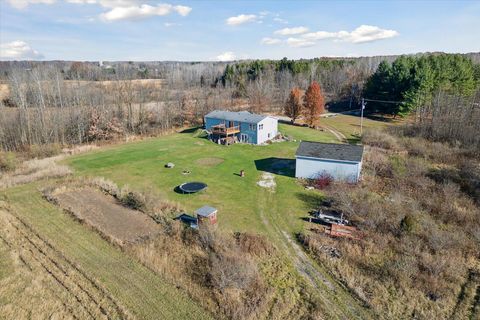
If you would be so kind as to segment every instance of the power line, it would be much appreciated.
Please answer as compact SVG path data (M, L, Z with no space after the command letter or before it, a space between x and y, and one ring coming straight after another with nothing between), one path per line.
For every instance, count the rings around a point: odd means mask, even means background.
M397 103L402 103L405 101L392 101L380 100L370 99L364 98L365 101L374 102L388 103L399 104Z

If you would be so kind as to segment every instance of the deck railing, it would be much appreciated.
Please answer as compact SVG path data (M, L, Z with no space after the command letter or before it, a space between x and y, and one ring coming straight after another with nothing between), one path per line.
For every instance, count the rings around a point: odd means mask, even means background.
M227 127L224 125L216 125L211 127L211 130L213 134L225 135L229 135L239 133L240 131L240 126Z

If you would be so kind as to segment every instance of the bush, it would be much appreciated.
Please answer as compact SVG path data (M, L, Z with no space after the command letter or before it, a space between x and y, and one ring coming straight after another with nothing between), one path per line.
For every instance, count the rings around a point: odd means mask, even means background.
M139 192L131 191L126 187L125 187L121 189L121 194L119 198L123 205L132 209L137 210L144 211L146 207L146 203L145 196Z
M113 182L102 177L97 177L99 178L95 178L90 181L90 184L98 188L102 191L112 196L117 198L120 196L121 192L119 187Z
M417 229L418 225L417 219L411 214L408 214L401 220L400 225L401 230L408 233L412 233L413 232Z
M8 172L13 171L16 169L18 160L13 152L0 152L0 171Z
M385 130L367 130L362 136L362 143L375 147L384 148L382 149L398 150L399 146L396 138L391 135Z
M313 179L311 181L310 185L314 187L316 189L324 189L330 185L333 181L333 177L331 175L324 171L325 172L320 173Z
M60 154L62 152L62 148L59 144L55 143L53 144L35 145L31 145L27 151L27 156L30 158L40 158L38 159L50 157Z
M274 251L274 248L270 242L263 236L255 234L248 233L236 232L234 235L236 241L242 251L250 254L256 256L272 255Z

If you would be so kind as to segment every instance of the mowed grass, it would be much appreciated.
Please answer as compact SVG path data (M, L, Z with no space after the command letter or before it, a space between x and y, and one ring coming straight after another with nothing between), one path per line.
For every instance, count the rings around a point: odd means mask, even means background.
M331 117L326 118L322 118L320 124L326 125L334 128L346 136L349 141L356 143L361 139L359 139L360 131L360 123L361 119L359 116L347 115L338 114L338 115ZM363 119L363 130L379 128L385 127L389 123L387 122L373 120L365 117Z
M174 134L154 139L111 147L105 150L71 158L68 162L79 175L102 176L111 179L121 185L127 184L134 189L154 188L160 191L166 199L180 203L189 213L204 205L210 205L219 209L219 224L222 229L232 231L246 231L263 233L267 232L264 220L266 214L282 219L288 231L296 232L302 229L301 217L306 215L309 204L304 201L314 192L305 190L295 179L293 170L286 170L281 174L274 174L277 185L274 193L258 186L262 173L279 159L288 159L293 163L295 152L301 140L336 142L335 137L328 132L322 132L311 129L280 124L280 131L298 140L276 143L266 146L258 146L239 144L228 146L217 145L191 132ZM201 181L208 184L208 189L202 193L188 195L175 193L175 187L187 181ZM176 168L168 169L163 166L168 162L173 162ZM241 170L245 170L246 175L243 179L237 175ZM187 176L182 174L183 170L191 171ZM211 161L207 158L216 158Z
M122 185L127 184L133 189L144 189L153 188L160 192L166 199L180 203L190 213L204 205L211 205L218 209L218 225L221 230L228 232L240 231L264 234L275 243L284 254L286 261L298 256L290 242L295 239L295 235L309 225L301 219L307 217L309 210L317 207L322 198L322 194L315 190L306 190L302 184L294 178L294 167L275 170L275 164L282 163L294 164L295 154L301 140L328 142L338 142L335 136L327 131L319 131L303 127L280 124L280 131L295 140L263 146L239 144L228 146L218 145L197 136L198 131L193 130L138 142L113 146L87 154L72 157L66 161L80 176L102 176ZM340 318L369 318L363 309L341 285L334 284L335 289L323 288L324 284L320 281L317 288L328 305L335 306L332 310L325 309L327 314L336 315ZM189 181L201 181L208 184L208 189L202 193L188 195L176 193L173 189L180 184ZM257 183L265 172L272 172L275 178L276 186L274 191L259 187ZM336 282L321 266L317 266L323 279L327 279L331 284ZM175 166L172 170L163 166L168 162L173 162ZM238 174L243 169L247 173L243 179ZM185 170L191 171L188 175L181 174Z
M61 210L43 199L39 191L40 183L36 183L9 189L5 191L6 199L13 209L13 213L30 225L45 239L88 274L98 281L125 307L139 319L209 319L209 315L182 292L118 249L112 246L93 231L75 221ZM8 264L0 264L1 273L8 273L9 269ZM3 258L4 252L0 249L0 254Z

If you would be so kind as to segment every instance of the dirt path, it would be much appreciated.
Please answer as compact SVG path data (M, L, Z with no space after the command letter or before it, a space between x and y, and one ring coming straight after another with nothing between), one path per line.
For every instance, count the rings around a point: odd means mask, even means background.
M326 314L326 318L351 319L368 319L373 318L372 314L363 306L361 301L359 301L352 296L344 286L339 283L333 278L307 255L303 249L282 226L282 218L275 215L276 209L276 205L273 195L269 192L264 191L259 197L260 218L270 232L271 236L275 237L282 246L282 250L291 258L294 265L301 276L314 288L316 293L320 296L323 304L322 308Z
M37 233L26 223L13 215L5 209L0 209L0 240L5 243L9 250L17 253L18 257L34 276L34 282L44 278L55 284L46 288L52 288L56 297L55 302L60 302L64 309L62 315L75 319L127 319L131 318L110 294L105 290L93 279L86 274L73 263L64 257L62 253L57 250Z
M331 133L336 137L338 141L343 142L347 142L347 138L344 134L332 127L324 125L322 125L322 127Z

